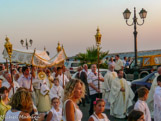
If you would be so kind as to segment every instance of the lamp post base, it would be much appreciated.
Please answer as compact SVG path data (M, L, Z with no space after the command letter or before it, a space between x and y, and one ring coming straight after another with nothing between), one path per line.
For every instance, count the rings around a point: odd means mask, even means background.
M134 69L134 80L138 79L139 77L138 69L137 65Z

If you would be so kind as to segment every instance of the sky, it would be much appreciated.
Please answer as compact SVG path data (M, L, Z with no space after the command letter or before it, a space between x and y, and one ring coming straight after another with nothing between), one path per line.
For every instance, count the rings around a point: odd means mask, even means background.
M59 41L61 45L63 44L67 56L73 56L81 52L85 52L87 48L96 45L95 38L94 36L96 33L97 26L99 26L102 35L102 39L101 45L102 51L109 51L110 53L134 51L134 45L133 26L130 27L126 25L125 21L122 14L127 7L131 12L131 16L128 22L132 23L134 7L136 7L136 10L139 23L142 23L142 18L141 20L138 14L143 7L147 12L147 17L143 26L137 26L138 36L138 50L147 50L160 49L161 41L161 17L160 13L161 9L161 0L0 0L0 61L2 61L3 56L1 54L4 48L5 39L6 35L10 38L10 42L13 44L13 48L22 49L26 49L21 46L20 39L27 40L33 39L33 45L29 48L32 49L43 50L45 46L50 53L51 58L57 53L56 49L58 41Z

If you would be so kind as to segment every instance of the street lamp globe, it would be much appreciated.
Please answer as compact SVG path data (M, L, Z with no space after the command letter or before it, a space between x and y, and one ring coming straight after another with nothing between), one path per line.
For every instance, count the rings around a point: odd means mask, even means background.
M29 41L32 46L33 41L31 38Z
M96 45L100 45L101 43L101 38L102 36L100 32L99 28L97 28L97 32L95 36L96 41Z
M20 42L22 46L24 44L24 40L22 40Z
M127 8L123 13L124 19L126 19L126 20L130 18L131 13Z
M142 8L142 9L139 14L141 19L142 19L146 18L147 12L146 10Z

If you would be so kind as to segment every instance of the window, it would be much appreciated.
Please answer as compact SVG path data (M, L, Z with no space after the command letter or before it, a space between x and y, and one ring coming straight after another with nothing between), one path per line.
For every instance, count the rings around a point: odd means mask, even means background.
M71 67L78 67L79 65L79 63L73 63L72 62Z
M146 58L144 58L144 66L146 66L150 65L150 57Z
M143 58L138 58L137 64L139 67L142 66L143 62ZM135 60L133 60L130 66L130 68L133 68L135 65Z

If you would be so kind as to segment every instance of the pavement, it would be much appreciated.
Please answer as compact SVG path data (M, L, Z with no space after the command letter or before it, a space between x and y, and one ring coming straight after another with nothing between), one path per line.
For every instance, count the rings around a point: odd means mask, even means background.
M83 107L81 104L80 108L83 113L83 117L82 121L88 121L89 117L89 113L88 113L90 105L88 104L86 104L86 107ZM118 119L111 116L110 115L110 111L109 110L105 110L105 112L104 112L108 117L110 121L128 121L125 119Z

